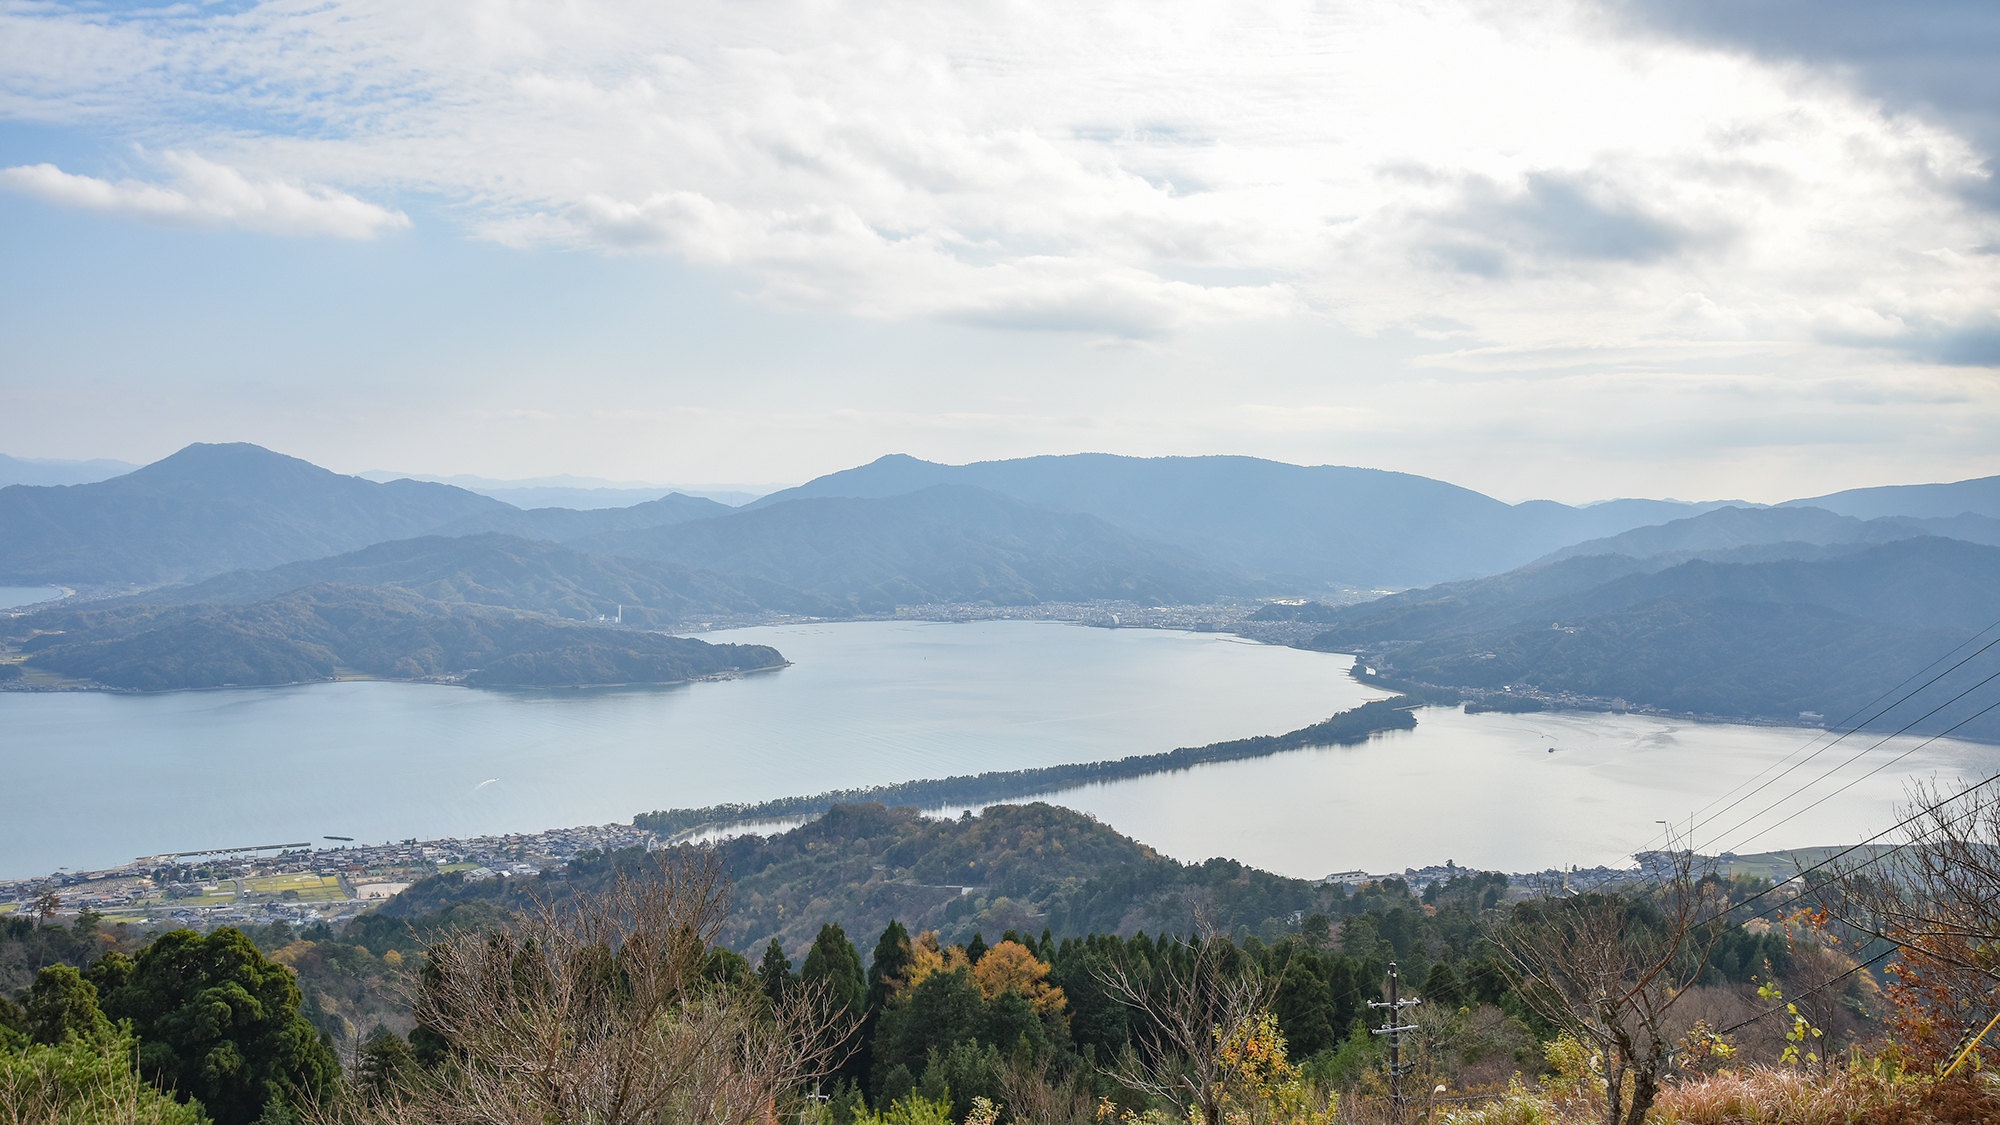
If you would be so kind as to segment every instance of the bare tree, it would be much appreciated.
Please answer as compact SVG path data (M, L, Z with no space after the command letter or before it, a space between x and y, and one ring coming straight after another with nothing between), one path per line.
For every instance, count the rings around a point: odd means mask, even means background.
M817 994L804 988L774 1007L760 995L711 986L700 978L699 964L727 911L729 889L715 856L681 854L642 879L622 874L609 893L560 905L540 904L503 933L458 933L436 944L413 1005L419 1020L449 1043L456 1062L397 1102L364 1111L364 1117L429 1125L634 1125L691 1120L736 1125L772 1118L779 1099L830 1068L851 1027L835 1020Z
M2000 791L1978 786L1953 790L1919 782L1909 789L1910 806L1898 842L1873 854L1857 853L1839 864L1826 908L1850 926L1900 946L1894 969L1902 1002L1923 1009L1922 1028L1907 1028L1909 1044L1922 1056L1950 1051L1972 1020L1991 1013L2000 984L2000 810Z
M1604 1068L1607 1125L1642 1125L1684 1030L1669 1023L1672 1008L1706 970L1729 903L1713 881L1700 878L1692 852L1671 851L1652 856L1658 881L1649 896L1629 898L1611 894L1588 894L1523 903L1497 933L1518 994L1542 1016L1598 1051ZM1623 1103L1627 1076L1632 1086L1629 1109Z
M1220 1125L1229 1088L1244 1077L1249 1060L1225 1047L1240 1041L1270 1006L1284 973L1264 974L1226 940L1209 932L1185 942L1162 943L1152 964L1138 966L1118 960L1099 972L1099 979L1110 994L1138 1014L1133 1033L1134 1049L1124 1053L1108 1071L1115 1080L1134 1090L1169 1100L1187 1117L1198 1111L1206 1125Z
M1048 1059L1032 1061L1017 1059L997 1071L1002 1099L1013 1120L1021 1125L1091 1125L1097 1108L1094 1088L1086 1068L1080 1068L1066 1078L1051 1078Z

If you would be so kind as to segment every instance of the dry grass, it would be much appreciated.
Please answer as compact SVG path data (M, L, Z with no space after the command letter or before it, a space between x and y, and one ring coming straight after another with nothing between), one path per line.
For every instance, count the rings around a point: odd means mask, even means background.
M1739 1123L1785 1123L1789 1125L1838 1125L1867 1120L1904 1103L1915 1088L1915 1083L1891 1083L1864 1071L1839 1071L1823 1078L1795 1070L1758 1067L1724 1072L1668 1088L1656 1104L1660 1121L1693 1125L1735 1125Z
M1886 1077L1867 1069L1839 1070L1825 1077L1785 1068L1755 1067L1723 1072L1665 1087L1647 1118L1649 1125L1964 1125L2000 1121L2000 1080L1979 1076L1962 1076L1946 1083L1927 1076ZM1491 1103L1437 1114L1438 1125L1583 1125L1604 1120L1601 1099L1558 1100L1545 1091L1515 1086L1503 1097Z

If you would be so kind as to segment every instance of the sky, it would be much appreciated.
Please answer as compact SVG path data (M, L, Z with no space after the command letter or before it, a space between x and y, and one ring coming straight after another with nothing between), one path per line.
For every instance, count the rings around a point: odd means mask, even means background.
M897 452L948 462L1085 451L1151 456L1224 453L1419 472L1512 500L1664 496L1772 501L1859 486L2000 474L2000 6L1838 0L1324 3L745 0L618 3L605 0L297 0L154 4L0 0L0 453L148 462L193 441L253 441L340 471L790 483Z

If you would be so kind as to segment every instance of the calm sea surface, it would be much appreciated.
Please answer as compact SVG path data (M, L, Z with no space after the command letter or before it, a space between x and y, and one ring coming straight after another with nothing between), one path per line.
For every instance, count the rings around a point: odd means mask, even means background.
M53 587L22 587L0 586L0 609L7 609L17 606L28 605L51 599L62 593L60 589Z
M1380 694L1347 679L1348 658L1247 643L1227 636L1012 622L868 623L754 629L711 637L774 644L795 666L737 681L642 689L503 691L373 682L150 695L0 693L0 758L8 801L0 823L0 878L119 863L140 854L354 836L363 841L521 831L627 819L637 811L759 799L918 778L1111 758L1300 727ZM1225 855L1295 876L1446 861L1523 871L1553 864L1613 862L1644 844L1658 819L1677 820L1806 744L1814 732L1591 715L1467 716L1450 709L1422 710L1418 728L1350 748L1303 751L1072 791L1055 798L1183 860ZM1908 775L1990 772L2000 748L1941 741L1737 851L1851 841L1887 822ZM1714 846L1729 847L1798 806L1763 814L1757 799L1703 829L1702 843L1747 817L1752 823ZM1850 740L1785 780L1784 793L1866 744ZM1896 751L1885 747L1812 792L1820 795Z
M1111 630L1028 622L950 624L882 622L740 630L710 638L774 644L794 666L729 682L629 689L510 691L374 682L140 695L0 693L0 767L8 800L0 822L0 878L122 862L141 854L352 836L364 841L522 831L628 819L637 811L759 799L927 777L1102 759L1299 727L1378 695L1346 678L1347 658L1248 643L1234 637L1149 630Z
M1976 780L2000 771L2000 747L1949 740L1845 738L1797 728L1700 723L1592 713L1464 714L1456 708L1424 708L1415 731L1385 733L1363 746L1306 750L1243 762L1223 763L1051 795L1046 800L1087 812L1173 857L1192 861L1220 855L1300 878L1358 869L1379 873L1451 860L1488 869L1532 871L1552 866L1630 866L1634 851L1661 845L1664 819L1707 854L1854 843L1893 824L1911 778ZM1789 775L1758 788L1758 783L1802 761Z

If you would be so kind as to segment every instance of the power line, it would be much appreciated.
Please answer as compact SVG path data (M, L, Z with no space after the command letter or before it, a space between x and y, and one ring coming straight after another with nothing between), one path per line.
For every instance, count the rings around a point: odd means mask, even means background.
M1761 835L1775 830L1795 818L1837 796L1870 777L1893 765L1970 721L1978 718L2000 706L2000 699L1968 717L1946 730L1923 740L1895 757L1888 760L1830 793L1744 840L1745 844Z
M1852 976L1892 953L1901 947L1893 946L1858 964L1834 978L1766 1011L1720 1030L1716 1035L1726 1035L1785 1009L1789 1005L1807 997L1815 995Z
M1739 804L1806 763L1894 709L1993 646L2000 638L1996 638L1963 660L1935 676L1874 714L1854 725L1814 752L1811 756L1719 810L1714 815L1701 820L1698 824L1704 824ZM1996 621L1963 641L1893 687L1879 694L1875 699L1851 712L1833 725L1837 728L1849 725L1856 717L1897 692L1987 633L2000 626L2000 621ZM1823 738L1826 732L1822 732L1779 761L1767 767L1758 774L1732 788L1695 811L1693 816L1699 816L1743 787L1760 781L1772 770L1782 765ZM1690 832L1699 825L1691 822Z
M1691 818L1689 829L1690 836L1697 830L1766 789L1794 771L1808 764L1852 735L1859 732L1869 724L1881 718L1967 664L1996 645L2000 645L2000 637L1995 637L1956 663L1926 680L1915 688L1903 694L1894 701L1842 733L1801 760L1791 765L1775 776L1771 777L1715 812L1697 822ZM1857 715L1873 707L1883 699L1901 690L1903 687L1946 660L2000 625L2000 621L1996 621L1974 634L1908 677L1895 687L1884 692L1868 704L1852 712L1837 725L1845 725ZM1819 735L1749 780L1738 785L1696 811L1694 815L1698 816L1745 785L1755 784L1772 770L1790 760L1819 740ZM1827 775L1794 791L1782 799L1766 807L1758 813L1734 826L1730 831L1740 828L1759 816L1800 795ZM1870 750L1907 730L1916 723L1929 715L1927 714L1907 725L1892 735L1877 742ZM1657 834L1653 839L1659 839Z
M1863 749L1800 788L1793 793L1767 806L1758 812L1732 826L1727 832L1732 833L1746 826L1756 818L1770 812L1786 802L1804 794L1808 789L1843 769L1864 755L1907 732L1914 726L1961 699L1966 695L2000 678L2000 670L1967 688L1908 723L1891 734L1883 737L1875 743ZM1975 715L1955 724L1947 730L1955 730ZM1939 736L1934 735L1925 744ZM2000 638L1996 638L1995 643L2000 643ZM1754 835L1745 839L1755 839Z
M1881 832L1798 871L1795 878L1802 877L1827 866L1846 856L1912 824L1951 803L1987 786L2000 781L2000 772L1989 777L1909 816ZM1731 908L1732 913L1780 889L1783 884L1773 885Z

